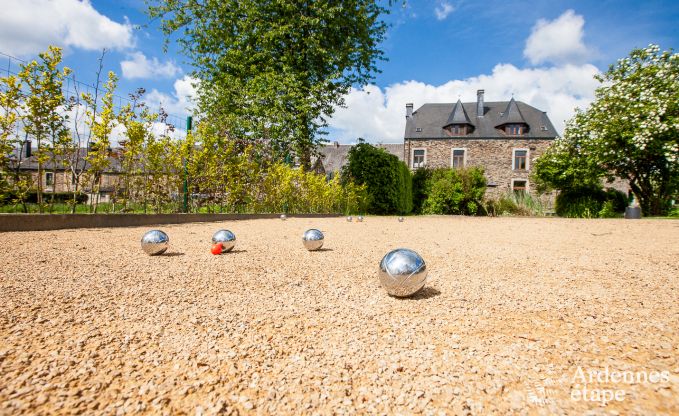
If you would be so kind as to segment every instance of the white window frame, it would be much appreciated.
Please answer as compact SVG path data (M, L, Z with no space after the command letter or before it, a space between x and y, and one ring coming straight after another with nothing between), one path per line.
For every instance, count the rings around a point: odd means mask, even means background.
M417 169L421 167L425 167L427 164L427 148L422 147L418 147L416 148L412 148L411 151L411 169ZM421 166L419 166L415 167L414 157L416 149L417 150L423 150L424 152L424 159Z
M511 179L511 192L515 192L514 185L518 181L525 182L526 186L525 187L525 191L527 194L530 190L530 183L528 179L520 178L515 178Z
M463 157L463 163L462 168L466 168L467 164L467 159L468 149L466 148L453 148L451 149L451 153L450 164L451 168L454 168L453 164L454 156L454 152L457 150L461 150L464 152Z
M53 187L54 185L55 180L55 176L54 172L45 172L45 186L48 187ZM50 184L48 184L48 175L52 176L52 183Z
M511 167L513 171L520 170L518 171L523 171L525 170L517 169L515 168L516 152L519 151L526 151L526 166L525 171L529 171L530 169L530 149L526 148L513 148L512 153L512 158Z

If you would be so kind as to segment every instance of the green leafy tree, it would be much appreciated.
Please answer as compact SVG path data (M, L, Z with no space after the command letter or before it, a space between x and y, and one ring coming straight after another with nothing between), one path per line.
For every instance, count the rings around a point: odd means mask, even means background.
M35 139L37 148L36 157L38 164L37 189L37 200L40 212L44 212L43 195L44 186L43 181L44 166L50 159L52 153L48 146L50 140L61 143L64 139L64 135L68 133L63 124L65 119L62 113L65 100L62 90L63 80L71 72L69 68L58 69L62 56L61 48L50 46L47 51L39 54L40 62L34 61L21 66L19 77L29 91L24 103L25 112L22 117L25 130L28 136Z
M408 214L412 209L412 177L406 165L395 156L390 154L383 149L377 148L359 139L359 143L351 148L348 154L348 163L344 168L342 175L345 181L349 180L359 185L365 185L370 198L368 212L378 214Z
M13 155L14 151L21 143L16 134L17 122L19 118L18 113L21 103L21 85L17 77L12 75L0 78L0 203L15 193L13 191L18 179L15 174L19 171L13 168ZM22 157L19 153L18 157Z
M669 211L671 199L679 193L679 55L670 51L660 51L658 46L652 45L646 48L633 50L628 57L620 60L605 73L596 77L602 84L596 91L595 100L587 110L578 112L568 124L563 138L557 140L552 148L536 162L535 178L543 188L567 189L579 186L588 186L595 183L601 184L602 179L613 180L616 176L627 180L645 215L664 215Z
M107 81L104 87L104 94L102 98L101 108L98 112L94 110L97 108L94 96L88 93L84 93L82 97L88 107L86 122L91 132L92 137L86 158L88 164L87 173L91 185L90 189L93 196L96 196L96 203L92 197L90 200L90 209L96 213L99 200L103 174L110 165L109 155L111 150L110 136L117 119L114 109L113 99L118 79L115 73L109 72Z
M199 108L207 120L235 140L266 147L281 158L293 151L299 156L304 169L310 168L310 157L316 144L320 142L326 121L336 107L344 104L343 98L350 88L365 85L377 71L376 63L384 56L378 45L384 38L386 25L380 18L388 9L371 0L320 1L267 0L151 0L150 16L162 19L162 29L168 36L179 32L178 42L196 69L195 75L199 80Z

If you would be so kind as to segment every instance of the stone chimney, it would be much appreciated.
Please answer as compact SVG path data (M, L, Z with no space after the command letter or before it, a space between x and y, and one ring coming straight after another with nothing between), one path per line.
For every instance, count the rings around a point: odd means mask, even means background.
M333 145L335 148L339 148L339 143L338 141L334 141L333 144Z
M484 115L484 89L479 89L481 90L477 90L477 117L483 117Z
M408 118L412 117L413 111L413 103L407 103L406 106L406 118Z
M32 150L31 145L32 147L32 142L29 140L25 140L22 147L23 147L24 157L26 158L30 158L32 155Z

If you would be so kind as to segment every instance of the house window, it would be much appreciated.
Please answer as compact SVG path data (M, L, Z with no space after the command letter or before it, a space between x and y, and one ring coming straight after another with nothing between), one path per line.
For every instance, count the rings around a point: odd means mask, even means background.
M424 149L414 149L413 152L413 157L412 168L417 168L424 167L426 159L426 150Z
M514 125L509 125L505 126L505 133L509 135L522 135L524 131L524 129L522 125L518 124L512 124Z
M513 152L513 170L528 170L528 162L527 158L528 154L528 149L515 149Z
M526 180L513 180L512 183L512 191L516 193L523 193L527 191L528 189L528 185Z
M46 186L53 186L54 184L54 173L50 172L46 172L45 177L45 182Z
M452 135L460 136L465 135L466 135L466 126L462 125L453 125L450 127L450 131Z
M466 149L453 149L452 152L452 157L451 166L454 168L463 168L465 165L466 153Z

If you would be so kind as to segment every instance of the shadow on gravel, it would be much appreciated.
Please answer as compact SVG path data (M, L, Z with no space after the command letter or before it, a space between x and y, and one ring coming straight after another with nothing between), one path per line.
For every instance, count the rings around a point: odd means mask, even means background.
M424 288L411 297L407 298L409 300L422 300L432 298L440 295L441 293L440 291L434 288L430 287L424 287Z
M186 254L182 252L168 252L170 253L165 253L161 255L165 257L170 257L183 256Z
M332 250L334 249L329 248L321 248L313 251L318 252L334 251Z

